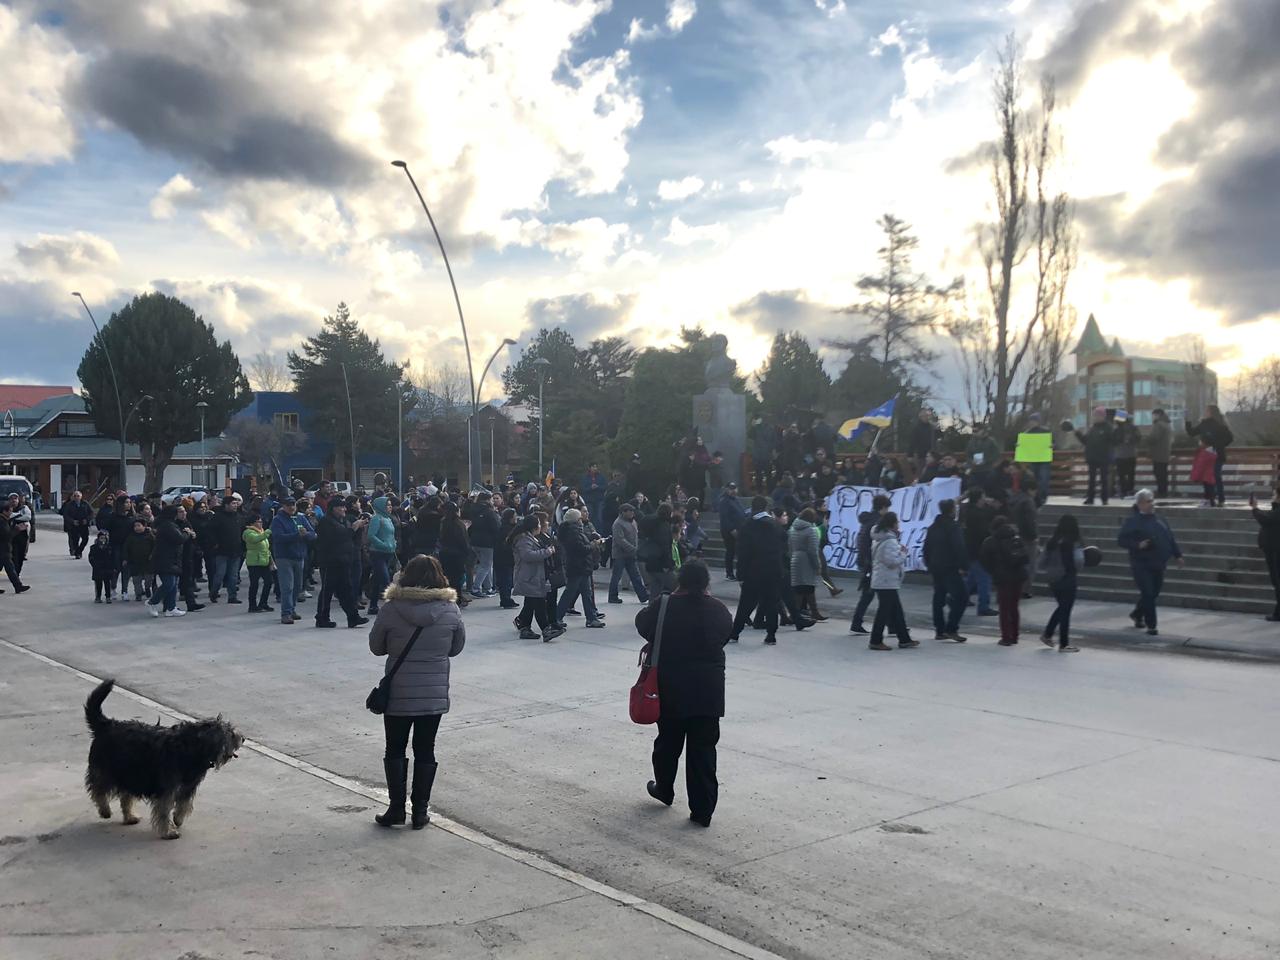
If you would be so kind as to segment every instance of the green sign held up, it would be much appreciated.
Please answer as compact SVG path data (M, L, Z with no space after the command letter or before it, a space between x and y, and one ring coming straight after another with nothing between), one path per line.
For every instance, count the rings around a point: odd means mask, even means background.
M1044 433L1022 433L1018 434L1014 458L1017 463L1048 463L1053 461L1052 434L1044 431Z

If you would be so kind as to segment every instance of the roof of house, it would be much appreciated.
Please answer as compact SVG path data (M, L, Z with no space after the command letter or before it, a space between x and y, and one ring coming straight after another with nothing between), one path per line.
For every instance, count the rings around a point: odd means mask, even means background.
M4 384L0 383L0 410L16 410L28 408L53 397L72 394L73 388L69 385L46 385Z
M58 462L81 460L95 460L116 461L120 453L120 441L107 437L54 437L34 439L0 436L0 459L19 461L36 460ZM173 454L173 460L196 461L202 458L200 441L177 444ZM234 461L234 455L220 452L215 438L207 438L203 459L212 462ZM136 462L140 460L137 444L130 444L125 447L128 462Z
M1084 329L1072 353L1081 356L1087 356L1105 353L1109 352L1108 344L1101 332L1098 324L1094 315L1090 313Z

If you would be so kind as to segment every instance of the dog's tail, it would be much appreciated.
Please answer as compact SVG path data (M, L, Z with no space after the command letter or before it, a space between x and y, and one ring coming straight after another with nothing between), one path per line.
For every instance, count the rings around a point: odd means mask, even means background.
M89 728L95 735L106 727L109 721L102 712L102 704L114 687L115 679L107 679L97 686L87 698L84 709L86 722Z

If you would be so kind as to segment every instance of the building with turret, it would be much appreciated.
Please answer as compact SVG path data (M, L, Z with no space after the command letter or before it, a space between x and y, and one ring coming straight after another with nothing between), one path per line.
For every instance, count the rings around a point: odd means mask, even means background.
M1217 375L1204 364L1171 359L1127 356L1116 337L1108 342L1092 313L1072 353L1075 360L1075 372L1060 382L1070 418L1079 428L1088 424L1094 407L1102 406L1112 410L1127 410L1136 426L1150 426L1153 409L1165 409L1175 429L1180 429L1187 419L1199 419L1207 404L1217 403Z

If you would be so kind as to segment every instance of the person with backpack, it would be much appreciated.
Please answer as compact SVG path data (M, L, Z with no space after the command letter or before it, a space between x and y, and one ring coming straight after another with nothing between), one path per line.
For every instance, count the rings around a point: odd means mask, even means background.
M956 505L954 500L946 499L939 503L939 512L926 534L923 546L924 562L933 582L932 612L936 639L963 643L968 639L959 634L959 625L968 600L964 577L968 564L968 556L962 532L956 520Z
M1122 525L1117 543L1129 551L1132 573L1140 595L1137 613L1133 618L1136 627L1146 626L1147 635L1158 636L1157 613L1157 602L1168 563L1173 559L1180 567L1184 565L1183 554L1168 523L1155 512L1155 497L1149 489L1142 489L1136 495L1135 508Z
M1039 572L1044 575L1057 605L1041 634L1042 643L1050 647L1054 646L1053 636L1056 628L1058 634L1057 649L1061 652L1078 652L1078 648L1069 643L1070 618L1076 600L1078 587L1078 571L1084 567L1084 555L1078 521L1072 514L1064 514L1059 519L1054 532L1046 544L1038 565Z
M999 646L1017 645L1020 629L1020 615L1019 606L1027 576L1029 552L1016 527L1004 515L998 515L993 523L990 536L983 542L979 556L990 575L996 590L1001 636Z

